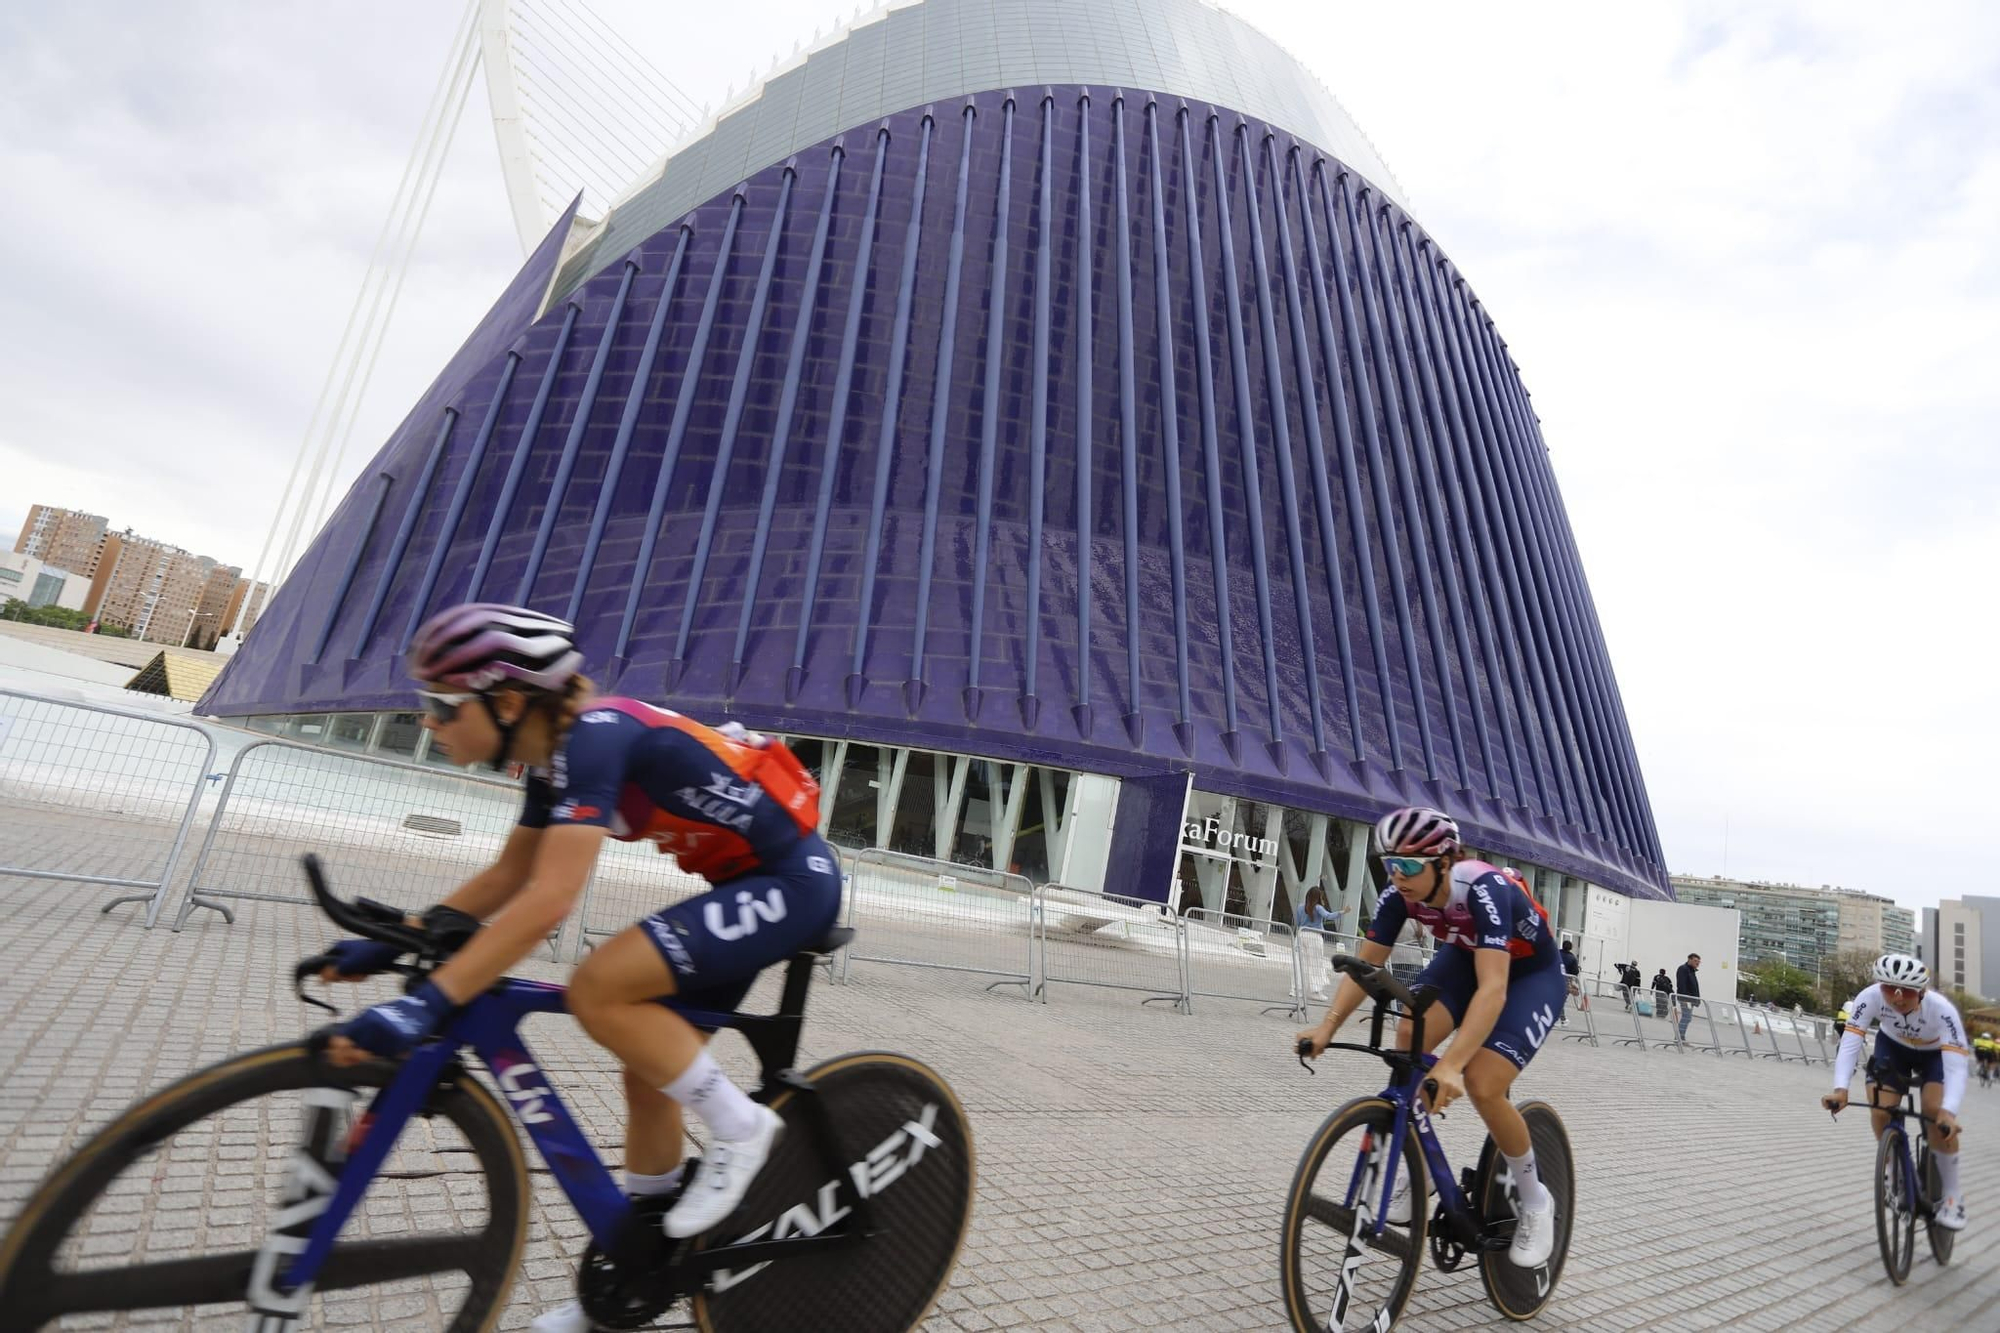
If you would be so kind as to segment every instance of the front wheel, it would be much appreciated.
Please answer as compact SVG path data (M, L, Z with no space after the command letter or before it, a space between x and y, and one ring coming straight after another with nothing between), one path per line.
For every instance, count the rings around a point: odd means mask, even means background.
M854 1333L903 1333L925 1319L949 1280L970 1221L977 1169L969 1122L949 1085L932 1069L904 1055L868 1051L835 1058L806 1072L811 1092L786 1088L768 1103L785 1121L785 1132L736 1213L696 1243L702 1249L749 1241L811 1235L853 1225L854 1189L866 1188L870 1231L848 1243L711 1273L693 1301L694 1319L703 1333L812 1328ZM822 1116L836 1144L831 1162L819 1146L814 1117Z
M1910 1196L1907 1162L1907 1139L1901 1126L1892 1124L1879 1137L1875 1173L1875 1205L1878 1240L1885 1269L1893 1284L1902 1285L1907 1280L1913 1259L1915 1211L1914 1201Z
M434 1090L422 1119L412 1119L357 1206L308 1294L275 1293L271 1275L300 1246L314 1211L299 1220L302 1181L329 1192L361 1099L393 1078L398 1066L381 1062L336 1070L296 1042L244 1054L196 1072L130 1108L83 1144L30 1197L0 1249L0 1324L24 1333L74 1313L176 1310L187 1327L221 1327L256 1307L267 1312L291 1300L304 1322L488 1333L496 1323L526 1241L527 1168L513 1125L490 1091L470 1077Z
M1281 1231L1281 1285L1292 1328L1300 1333L1337 1333L1352 1329L1387 1330L1409 1302L1421 1266L1428 1220L1428 1187L1414 1133L1406 1132L1401 1145L1391 1143L1395 1109L1381 1097L1353 1100L1333 1113L1316 1131L1301 1156L1288 1198ZM1374 1218L1382 1211L1383 1186L1393 1162L1396 1180L1389 1216L1408 1219L1386 1223L1380 1235L1372 1235Z
M1518 1322L1535 1317L1547 1305L1561 1277L1571 1239L1575 1207L1575 1175L1573 1155L1564 1124L1555 1109L1543 1101L1522 1102L1518 1110L1528 1124L1538 1175L1556 1202L1555 1245L1546 1264L1532 1270L1515 1265L1505 1248L1480 1253L1480 1272L1489 1300L1504 1317ZM1511 1239L1516 1200L1506 1162L1489 1139L1481 1159L1474 1192L1489 1235Z

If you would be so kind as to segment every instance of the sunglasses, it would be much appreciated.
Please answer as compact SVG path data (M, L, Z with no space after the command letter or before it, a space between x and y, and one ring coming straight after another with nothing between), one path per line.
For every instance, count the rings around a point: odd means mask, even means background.
M478 696L470 694L449 694L420 691L419 698L426 715L439 724L446 724L455 720L461 708Z
M1409 879L1422 874L1424 870L1439 858L1432 856L1418 856L1386 855L1378 858L1388 875Z

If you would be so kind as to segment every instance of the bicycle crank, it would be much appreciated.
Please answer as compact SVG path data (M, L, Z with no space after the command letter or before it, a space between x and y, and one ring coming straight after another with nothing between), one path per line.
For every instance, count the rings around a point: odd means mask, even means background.
M586 1315L601 1329L630 1330L646 1328L687 1293L679 1278L680 1264L690 1242L669 1240L662 1229L662 1219L674 1198L636 1200L625 1230L607 1253L594 1242L585 1250L578 1274L578 1299Z

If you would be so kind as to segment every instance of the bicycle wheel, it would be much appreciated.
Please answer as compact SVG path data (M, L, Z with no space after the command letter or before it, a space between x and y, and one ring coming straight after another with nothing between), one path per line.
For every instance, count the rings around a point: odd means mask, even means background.
M1302 1154L1287 1201L1281 1232L1282 1289L1292 1327L1300 1333L1336 1333L1350 1329L1385 1330L1400 1316L1413 1291L1424 1253L1429 1210L1428 1185L1414 1133L1405 1133L1397 1179L1408 1183L1409 1222L1388 1224L1378 1238L1367 1235L1380 1204L1383 1174L1389 1165L1394 1113L1389 1101L1365 1097L1341 1106L1318 1128Z
M1907 1280L1914 1253L1914 1202L1909 1196L1906 1162L1907 1144L1904 1130L1897 1124L1891 1124L1879 1138L1875 1175L1875 1208L1879 1246L1885 1268L1892 1283L1900 1286Z
M1575 1211L1575 1175L1573 1155L1564 1124L1555 1109L1543 1101L1523 1102L1518 1108L1528 1124L1538 1175L1555 1199L1557 1211L1555 1244L1547 1263L1533 1270L1514 1265L1505 1249L1481 1252L1479 1268L1489 1300L1504 1317L1517 1322L1535 1317L1547 1305L1562 1275L1570 1242ZM1515 1211L1511 1180L1504 1160L1488 1139L1475 1182L1475 1197L1490 1234L1511 1235Z
M1957 1233L1938 1224L1932 1211L1943 1202L1941 1178L1933 1153L1926 1137L1920 1136L1917 1151L1917 1172L1928 1207L1925 1220L1927 1239L1935 1261L1942 1267L1950 1262Z
M246 1053L196 1072L130 1108L59 1166L29 1199L0 1249L0 1307L8 1330L31 1330L70 1313L177 1309L192 1328L244 1320L261 1249L271 1248L265 1267L279 1261L286 1192L312 1167L302 1165L301 1127L312 1118L321 1142L340 1143L364 1091L382 1086L396 1071L386 1062L336 1070L296 1043ZM350 1219L306 1303L306 1323L444 1329L452 1333L485 1333L495 1325L525 1244L527 1169L508 1115L484 1086L467 1077L434 1092L425 1118L412 1120Z
M952 1090L936 1072L907 1056L869 1051L838 1057L807 1072L814 1092L781 1091L770 1103L787 1124L779 1146L752 1184L741 1209L697 1243L697 1249L754 1239L816 1234L846 1217L854 1184L867 1180L872 1232L863 1239L737 1270L717 1270L693 1300L695 1323L706 1333L749 1333L753 1330L808 1328L834 1333L902 1333L926 1317L949 1280L969 1224L977 1171L970 1126ZM807 1096L817 1100L839 1146L840 1160L828 1163L818 1148L806 1107Z

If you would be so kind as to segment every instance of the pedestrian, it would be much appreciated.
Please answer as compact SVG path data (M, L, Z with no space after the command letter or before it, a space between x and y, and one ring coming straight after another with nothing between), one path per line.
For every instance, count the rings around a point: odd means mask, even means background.
M1632 1011L1636 991L1643 986L1643 978L1635 959L1633 962L1617 964L1620 977L1619 991L1627 1012Z
M1650 984L1656 998L1654 1006L1656 1015L1663 1019L1670 1019L1673 983L1669 978L1665 968L1661 966Z
M1701 961L1699 953L1690 953L1686 962L1677 970L1676 984L1681 1006L1681 1015L1678 1027L1677 1040L1684 1043L1686 1030L1691 1022L1694 1008L1700 1004L1699 995L1698 971Z
M1300 946L1304 953L1307 971L1305 979L1312 999L1325 999L1331 974L1325 953L1324 934L1304 935L1307 930L1329 934L1337 932L1341 913L1329 910L1324 888L1313 886L1295 913L1295 925L1300 935Z
M1559 960L1566 977L1565 998L1562 1012L1559 1018L1559 1025L1567 1027L1567 1002L1569 997L1578 996L1580 992L1580 984L1578 979L1580 971L1580 963L1574 952L1571 940L1565 938L1562 942L1559 956Z

